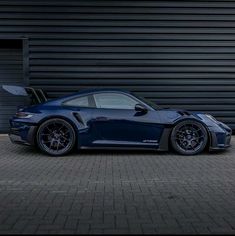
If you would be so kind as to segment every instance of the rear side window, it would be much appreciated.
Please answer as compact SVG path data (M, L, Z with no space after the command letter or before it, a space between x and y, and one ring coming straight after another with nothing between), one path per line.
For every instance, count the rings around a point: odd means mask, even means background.
M69 106L84 107L91 107L89 101L89 96L85 96L83 97L79 97L68 101L63 104Z

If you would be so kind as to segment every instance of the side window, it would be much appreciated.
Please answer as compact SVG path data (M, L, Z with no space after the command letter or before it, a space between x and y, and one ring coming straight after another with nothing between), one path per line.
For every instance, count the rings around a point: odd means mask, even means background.
M63 104L66 105L71 106L86 107L90 107L89 104L89 100L88 96L84 96L82 97L76 98L68 101Z
M97 108L101 108L118 109L135 109L135 106L138 102L130 97L126 95L122 94L112 93L101 93L99 94L94 94L94 96Z

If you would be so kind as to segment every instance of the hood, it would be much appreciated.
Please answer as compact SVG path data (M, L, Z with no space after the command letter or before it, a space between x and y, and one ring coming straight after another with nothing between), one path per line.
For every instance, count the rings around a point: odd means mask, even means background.
M200 114L204 114L200 112L193 112L182 109L174 109L168 108L164 108L160 110L159 111L160 115L162 120L166 122L173 122L183 117L183 116L185 117L192 118L201 119Z
M197 119L197 120L202 122L208 126L206 127L212 127L216 124L228 130L231 130L228 126L219 121L215 118L209 114L198 111L189 111L181 109L174 109L166 108L159 111L161 118L162 121L166 123L173 123L183 118L192 118Z

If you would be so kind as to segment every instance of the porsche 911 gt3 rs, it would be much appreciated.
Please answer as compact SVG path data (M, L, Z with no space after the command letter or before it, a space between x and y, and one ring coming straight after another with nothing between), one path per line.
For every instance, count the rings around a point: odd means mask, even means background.
M32 105L18 109L17 113L10 119L10 123L11 129L9 135L12 142L29 145L34 145L38 147L45 153L54 156L58 156L68 154L75 146L79 149L104 148L120 149L118 148L145 149L151 149L165 151L171 148L180 154L187 155L194 155L200 153L206 148L210 150L223 150L230 146L231 130L228 126L220 122L210 115L199 112L191 112L183 110L167 109L162 109L155 104L135 95L130 92L114 89L97 89L81 91L77 93L51 100L47 100L45 93L41 89L26 88L15 86L4 85L3 89L15 95L26 96L30 96Z

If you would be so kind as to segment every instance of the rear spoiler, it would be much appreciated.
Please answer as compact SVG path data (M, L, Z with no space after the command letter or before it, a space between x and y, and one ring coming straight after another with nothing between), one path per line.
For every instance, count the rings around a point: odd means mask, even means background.
M37 104L38 104L48 101L46 93L41 89L35 89L31 87L14 86L10 85L2 85L3 90L4 90L13 95L19 96L23 96L27 97L28 96L30 98L31 102L32 105Z

